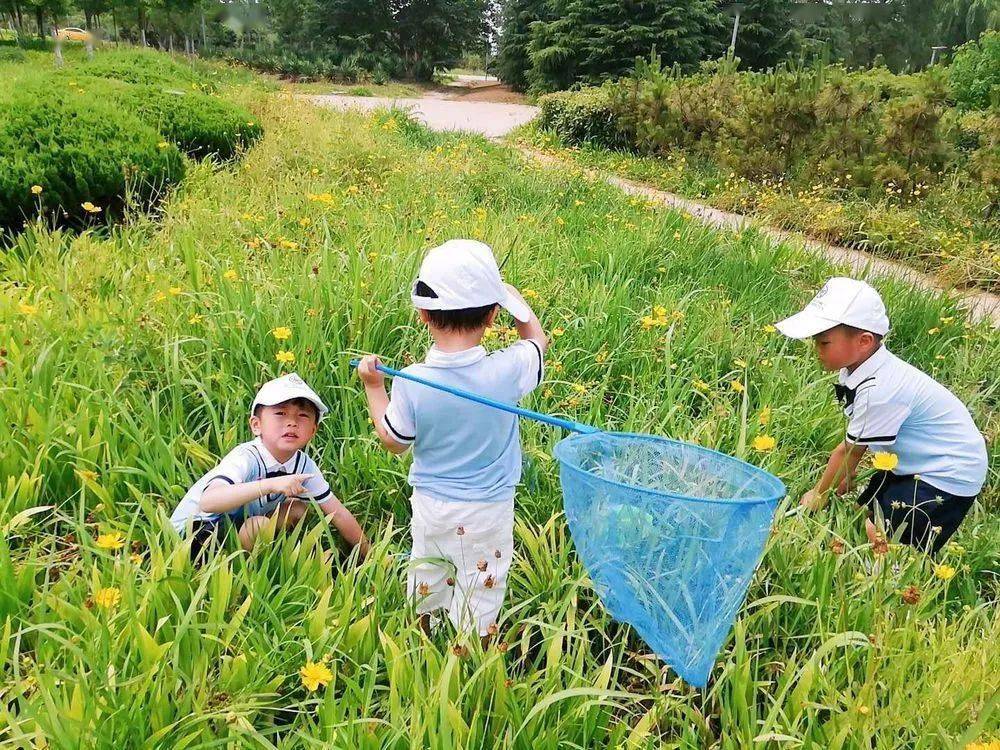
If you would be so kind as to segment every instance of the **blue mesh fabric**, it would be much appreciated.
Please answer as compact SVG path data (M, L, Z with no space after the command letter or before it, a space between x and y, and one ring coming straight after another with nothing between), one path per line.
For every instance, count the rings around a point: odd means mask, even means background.
M777 503L785 494L784 484L773 475L737 459L698 446L656 437L621 433L596 433L567 437L556 446L568 524L578 552L605 607L614 618L631 624L652 650L688 682L704 688L717 655L731 627L762 554Z

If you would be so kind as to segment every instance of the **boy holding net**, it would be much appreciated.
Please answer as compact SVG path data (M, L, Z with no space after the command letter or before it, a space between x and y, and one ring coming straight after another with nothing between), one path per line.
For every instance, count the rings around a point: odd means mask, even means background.
M429 631L431 614L443 609L457 629L477 628L485 647L495 630L513 550L513 498L522 471L518 417L399 378L394 381L390 401L375 355L363 358L357 371L364 384L369 411L382 445L395 455L414 448L409 480L412 489L412 553L407 585L424 629ZM427 252L410 297L434 342L423 362L406 367L405 372L507 403L515 403L536 388L542 379L546 336L536 316L516 289L503 283L491 248L474 240L452 240ZM493 324L500 305L513 315L520 342L488 354L481 344L487 328Z
M877 522L882 521L891 537L900 534L902 542L936 553L956 531L984 485L987 469L985 441L962 401L928 375L896 357L882 343L890 325L882 299L869 284L849 278L831 278L803 311L776 324L781 333L795 339L813 338L820 364L827 370L841 370L836 394L849 420L844 441L835 448L818 483L800 501L808 509L822 509L832 488L843 495L850 487L858 465L867 450L874 449L876 471L858 500L870 509L865 531L874 545L886 543Z

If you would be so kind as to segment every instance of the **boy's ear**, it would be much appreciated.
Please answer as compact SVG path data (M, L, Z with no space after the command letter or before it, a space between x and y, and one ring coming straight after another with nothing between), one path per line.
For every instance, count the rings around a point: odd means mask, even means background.
M490 313L487 318L487 328L493 325L499 313L499 305L495 305Z
M260 422L260 418L256 415L252 415L249 419L249 423L251 431L254 436L259 436L261 432Z
M420 308L422 309L418 309L418 314L421 321L425 324L430 324L430 318L428 312L424 309Z

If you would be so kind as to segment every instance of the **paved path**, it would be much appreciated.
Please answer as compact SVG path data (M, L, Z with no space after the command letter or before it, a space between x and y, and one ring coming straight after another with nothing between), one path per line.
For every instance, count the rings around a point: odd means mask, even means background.
M973 319L991 321L994 326L1000 327L1000 296L980 290L954 290L943 287L934 277L902 264L887 260L862 251L806 238L799 234L761 225L749 217L716 209L658 189L613 175L593 170L586 171L631 194L639 195L688 214L705 224L716 228L735 230L751 224L776 241L798 244L807 251L833 263L849 267L854 275L864 278L892 277L902 279L931 293L953 293ZM535 106L478 101L464 101L436 96L418 99L404 98L397 99L332 95L317 95L309 98L319 105L333 108L370 110L394 106L409 109L415 117L432 129L468 131L497 139L534 118L539 110ZM521 148L525 157L555 168L565 169L570 163L555 156L531 149Z
M407 98L392 99L379 97L358 97L338 95L318 95L310 97L312 101L322 106L340 109L360 109L369 110L396 107L410 110L415 118L435 130L466 131L481 134L490 138L498 138L533 119L539 112L536 106L476 101L464 102L460 100L428 97L419 99Z

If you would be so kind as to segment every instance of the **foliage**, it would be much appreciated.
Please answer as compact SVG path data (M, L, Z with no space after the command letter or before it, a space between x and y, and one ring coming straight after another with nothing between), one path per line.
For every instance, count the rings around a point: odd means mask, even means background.
M1000 108L1000 31L991 31L983 34L978 40L968 42L957 51L949 70L952 93L959 106L964 109L985 109L991 105Z

